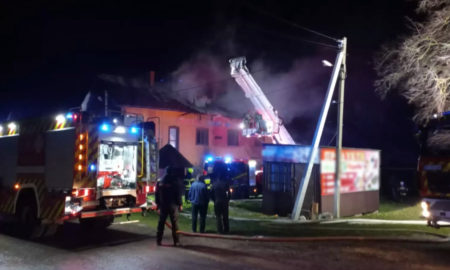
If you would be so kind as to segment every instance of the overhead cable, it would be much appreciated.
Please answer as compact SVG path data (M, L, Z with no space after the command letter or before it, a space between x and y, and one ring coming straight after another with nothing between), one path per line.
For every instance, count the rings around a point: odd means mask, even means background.
M250 4L246 3L248 7L249 7L255 11L256 11L263 14L273 18L274 19L289 25L296 28L309 32L322 37L325 38L332 40L336 42L340 42L340 40L338 39L322 33L309 28L298 24L299 23L292 22L284 18L275 15L268 12L264 10L262 10Z

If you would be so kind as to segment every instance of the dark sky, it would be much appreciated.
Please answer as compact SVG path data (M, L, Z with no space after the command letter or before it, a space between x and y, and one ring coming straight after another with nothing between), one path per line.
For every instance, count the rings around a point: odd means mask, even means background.
M200 52L206 52L226 62L229 57L244 55L249 59L261 59L275 71L282 72L290 68L294 59L313 56L334 59L335 52L326 47L310 43L304 40L333 44L332 40L325 39L282 22L280 18L305 26L334 37L348 36L348 72L345 119L346 124L344 142L345 146L379 148L399 147L408 158L415 160L411 152L413 124L407 119L411 111L400 98L394 97L382 103L373 92L373 82L375 75L372 69L373 55L385 42L391 42L408 32L405 16L414 16L414 2L398 0L284 1L182 1L120 1L48 1L20 5L13 1L2 1L0 30L2 38L0 85L0 121L5 120L11 112L12 118L62 110L79 105L86 92L98 86L99 74L114 74L127 77L146 77L149 70L156 70L158 80L165 79L183 63ZM291 124L293 128L306 127L312 134L315 124L301 116L295 117Z

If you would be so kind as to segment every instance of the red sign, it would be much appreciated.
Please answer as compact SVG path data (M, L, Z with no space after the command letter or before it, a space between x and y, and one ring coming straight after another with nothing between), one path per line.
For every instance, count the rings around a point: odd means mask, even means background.
M342 149L341 170L341 185L340 192L345 193L376 190L379 190L380 170L380 152L377 150L353 149ZM335 160L336 156L334 148L322 148L320 152L320 164L321 186L321 192L322 196L334 194L335 166Z

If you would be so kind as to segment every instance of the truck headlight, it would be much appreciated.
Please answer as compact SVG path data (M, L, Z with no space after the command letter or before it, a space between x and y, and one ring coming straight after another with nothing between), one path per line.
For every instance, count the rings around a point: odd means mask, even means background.
M431 214L429 211L429 203L425 201L423 201L421 202L422 212L422 216L426 218L428 218L432 215Z
M427 202L423 201L422 200L421 205L422 209L424 210L428 210L429 206L429 204Z

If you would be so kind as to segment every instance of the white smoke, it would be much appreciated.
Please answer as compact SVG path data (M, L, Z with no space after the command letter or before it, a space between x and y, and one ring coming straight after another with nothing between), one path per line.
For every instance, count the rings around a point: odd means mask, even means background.
M172 87L171 97L185 104L189 103L199 107L203 110L216 111L235 117L242 117L246 112L251 111L253 107L249 100L245 98L243 92L231 76L227 58L223 58L204 53L199 53L184 63L172 74ZM317 114L323 101L331 69L322 66L320 58L312 57L294 61L288 71L280 72L271 70L270 65L265 63L261 60L252 61L248 58L249 68L251 73L283 120L287 123L297 116L310 117Z

